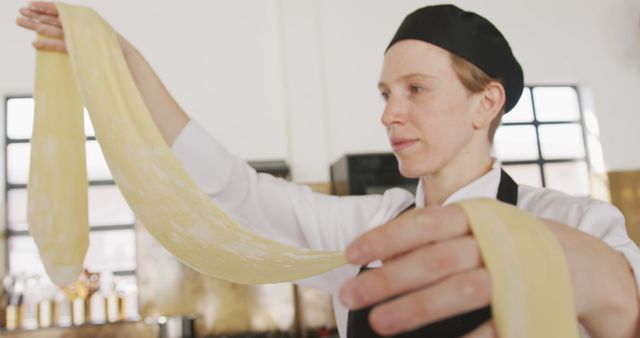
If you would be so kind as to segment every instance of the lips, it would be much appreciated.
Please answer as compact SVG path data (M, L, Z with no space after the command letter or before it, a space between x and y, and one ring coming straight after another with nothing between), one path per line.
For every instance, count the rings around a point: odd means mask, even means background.
M398 152L409 147L414 144L418 142L418 139L398 138L391 138L390 141L394 152Z

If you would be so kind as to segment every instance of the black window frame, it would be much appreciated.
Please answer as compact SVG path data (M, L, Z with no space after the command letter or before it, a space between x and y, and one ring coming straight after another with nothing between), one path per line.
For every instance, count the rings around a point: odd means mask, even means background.
M9 183L8 178L8 147L12 144L19 144L30 143L31 139L13 139L8 137L8 109L9 101L13 99L33 99L33 95L24 94L22 95L6 95L3 100L4 108L4 126L3 130L4 136L4 202L3 206L4 210L5 249L6 247L4 267L7 274L11 272L10 259L11 251L9 247L9 241L12 237L29 236L29 230L14 230L10 228L8 211L9 209L9 192L12 190L26 189L28 184L19 184ZM93 233L109 231L128 230L132 230L135 239L135 220L134 223L126 224L113 224L94 226L90 226L89 231ZM117 186L113 180L88 180L89 188L97 186ZM131 270L120 270L112 271L113 275L118 276L131 276L137 279L136 272L136 268ZM96 136L87 136L85 142L92 141L96 141Z
M531 98L531 105L533 120L529 122L502 122L500 126L533 126L535 130L537 150L537 159L533 160L523 160L501 161L502 165L506 166L513 165L527 165L536 164L539 169L542 187L547 187L546 176L544 170L545 164L566 163L574 163L578 162L586 164L589 176L593 170L590 157L589 158L590 151L588 147L587 136L587 130L585 123L582 98L577 85L565 84L532 84L526 85L524 90L528 90ZM547 125L572 125L577 123L580 127L582 136L581 140L584 147L585 155L581 157L572 157L556 159L547 159L543 158L539 127ZM577 100L579 114L578 119L567 121L539 121L534 96L534 88L555 88L570 88L575 92ZM588 188L591 189L590 182Z

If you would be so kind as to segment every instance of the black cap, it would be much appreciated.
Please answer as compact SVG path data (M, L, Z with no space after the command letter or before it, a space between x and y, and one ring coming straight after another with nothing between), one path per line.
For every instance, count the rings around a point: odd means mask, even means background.
M506 93L505 112L509 111L516 105L524 89L523 74L521 67L515 58L507 41L494 25L484 18L475 13L464 11L453 5L435 5L421 8L408 15L401 24L387 49L400 40L414 39L424 41L438 46L470 62L493 78L502 80Z

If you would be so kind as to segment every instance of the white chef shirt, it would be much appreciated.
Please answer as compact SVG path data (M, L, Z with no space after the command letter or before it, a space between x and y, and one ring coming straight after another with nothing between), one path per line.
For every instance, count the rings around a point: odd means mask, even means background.
M179 135L172 147L173 152L197 184L227 213L241 224L262 235L277 241L301 247L325 250L343 250L359 235L391 220L415 201L411 192L397 188L387 190L381 195L352 196L340 197L314 193L310 188L267 175L258 173L243 160L231 154L192 119ZM640 249L627 235L623 215L613 206L604 202L584 197L576 197L548 189L519 185L518 196L518 207L539 217L551 219L577 228L598 238L625 255L635 273L636 281L640 281ZM344 282L358 273L359 266L345 266L298 282L302 284L315 287L332 293L336 320L341 337L345 337L348 311L337 298L339 289ZM475 197L496 197L500 178L500 163L495 160L492 169L486 174L451 195L444 204ZM416 208L423 207L425 199L419 182L415 199ZM584 332L581 337L589 337Z

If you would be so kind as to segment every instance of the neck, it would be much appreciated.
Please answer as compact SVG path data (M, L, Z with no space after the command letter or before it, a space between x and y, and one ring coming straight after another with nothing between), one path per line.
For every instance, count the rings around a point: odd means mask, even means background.
M471 149L462 152L445 167L434 173L422 176L422 187L424 194L425 202L425 206L441 206L454 193L475 180L484 175L491 170L493 161L490 155L490 144L488 148L480 149Z

